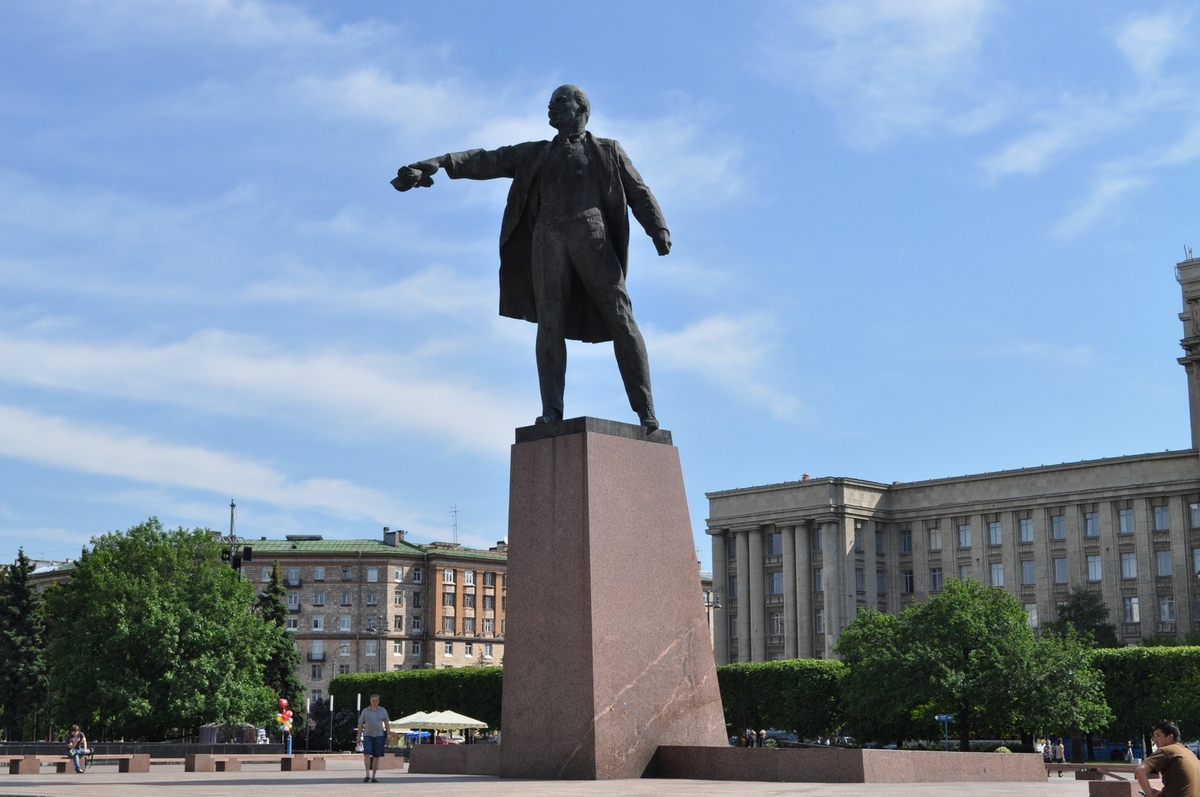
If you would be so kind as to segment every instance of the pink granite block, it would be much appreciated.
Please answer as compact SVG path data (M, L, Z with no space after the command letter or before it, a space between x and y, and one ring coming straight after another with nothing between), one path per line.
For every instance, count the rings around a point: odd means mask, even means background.
M419 745L412 748L408 770L410 774L449 774L498 776L501 769L501 746L493 744L483 745Z
M506 777L576 779L635 778L641 776L660 744L725 746L725 730L708 629L699 598L700 586L678 453L669 443L637 439L641 428L588 418L563 422L579 431L515 444L512 451L508 575L508 633L506 637L501 774Z
M1140 788L1136 781L1123 781L1107 780L1105 781L1092 781L1088 783L1089 797L1141 797L1139 793Z

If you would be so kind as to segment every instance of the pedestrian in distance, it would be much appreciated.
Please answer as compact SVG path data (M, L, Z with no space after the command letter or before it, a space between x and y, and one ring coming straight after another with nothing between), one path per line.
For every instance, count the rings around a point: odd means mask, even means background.
M385 755L385 748L390 718L387 711L379 705L380 698L378 694L371 694L370 705L361 711L357 729L357 738L363 749L365 772L364 782L378 782L376 777L379 759Z
M1053 759L1054 763L1065 763L1065 749L1062 738L1060 736L1055 742L1053 749Z
M1139 764L1134 773L1145 797L1200 797L1200 762L1187 746L1180 742L1181 737L1179 727L1171 721L1164 720L1155 725L1153 737L1157 750ZM1159 790L1151 788L1148 777L1152 773L1157 773L1162 780L1163 789Z

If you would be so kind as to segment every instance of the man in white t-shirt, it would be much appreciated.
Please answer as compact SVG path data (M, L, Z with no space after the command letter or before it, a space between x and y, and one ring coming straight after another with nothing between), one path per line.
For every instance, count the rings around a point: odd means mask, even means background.
M369 707L363 709L360 714L357 730L358 741L363 747L365 771L364 782L377 782L378 759L384 756L388 729L389 716L387 710L379 705L379 694L371 694Z

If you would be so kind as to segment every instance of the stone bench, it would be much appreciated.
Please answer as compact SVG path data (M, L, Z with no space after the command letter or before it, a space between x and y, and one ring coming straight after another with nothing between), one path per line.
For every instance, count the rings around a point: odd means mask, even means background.
M86 756L89 768L95 761L112 760L117 761L119 772L124 773L130 772L141 773L148 773L150 769L150 762L151 758L149 754L106 754ZM72 758L67 756L62 760L57 760L53 762L58 773L66 773L69 766L73 766Z
M267 763L278 762L282 771L312 771L325 770L325 756L300 754L286 755L247 754L241 755L201 754L188 754L184 761L184 772L239 772L243 763Z
M26 755L18 757L13 757L9 759L9 774L16 775L22 775L39 774L42 761L40 757L33 755Z

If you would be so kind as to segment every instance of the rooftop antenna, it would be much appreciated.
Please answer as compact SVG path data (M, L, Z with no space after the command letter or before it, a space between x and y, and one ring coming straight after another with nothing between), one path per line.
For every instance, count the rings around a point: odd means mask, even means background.
M456 545L458 542L458 514L457 505L453 504L451 508L452 522L452 540Z
M1189 261L1193 259L1192 253L1192 249L1190 246L1184 245L1185 253L1185 260Z

